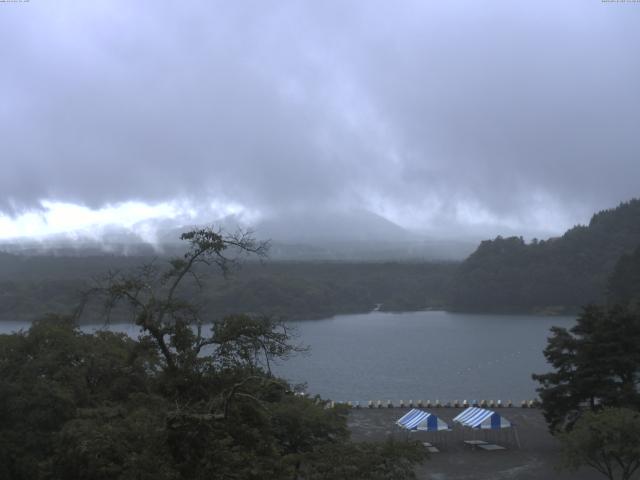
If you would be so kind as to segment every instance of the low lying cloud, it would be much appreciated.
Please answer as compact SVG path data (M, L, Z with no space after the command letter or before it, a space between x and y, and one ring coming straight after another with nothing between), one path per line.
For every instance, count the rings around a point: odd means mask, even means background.
M196 1L169 7L153 1L124 1L38 2L1 5L0 40L6 48L0 80L0 121L3 137L0 182L0 236L33 235L107 221L136 223L149 217L198 219L229 210L246 213L253 219L303 211L369 209L413 230L447 232L520 230L556 233L587 218L595 210L613 206L640 193L640 103L639 8L596 2L420 2L226 2Z

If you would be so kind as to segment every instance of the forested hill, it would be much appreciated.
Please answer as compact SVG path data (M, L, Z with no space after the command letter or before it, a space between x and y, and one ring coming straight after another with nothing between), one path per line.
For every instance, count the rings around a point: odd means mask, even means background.
M629 307L640 307L640 246L631 254L625 254L619 259L609 280L607 291L607 302L611 305L621 305Z
M557 313L574 311L583 305L593 302L602 303L606 297L608 280L618 261L623 255L632 253L640 243L640 199L634 199L613 209L601 211L593 216L588 226L577 226L569 230L561 237L527 243L520 237L514 237L483 241L474 253L460 265L452 281L450 302L452 309L466 311L523 312L536 312Z
M441 262L268 262L246 262L227 279L214 275L208 276L201 292L193 285L186 284L184 295L201 305L207 319L216 319L231 313L265 314L288 319L307 319L327 317L337 314L368 312L377 306L383 310L420 310L426 308L443 308L447 293L446 289L458 264ZM0 320L32 320L48 312L67 313L73 310L80 300L80 292L93 285L92 279L102 277L109 271L131 271L138 266L152 262L158 267L164 266L168 258L109 256L73 257L20 256L0 253ZM94 312L96 317L87 316L91 321L104 322L103 312Z

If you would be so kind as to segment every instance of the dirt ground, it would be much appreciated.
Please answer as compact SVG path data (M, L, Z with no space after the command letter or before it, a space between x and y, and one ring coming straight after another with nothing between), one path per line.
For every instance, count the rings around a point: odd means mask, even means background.
M559 459L559 449L557 441L549 434L541 410L514 408L500 408L498 411L516 426L520 449L513 434L505 432L473 432L459 427L450 432L442 432L436 435L429 432L416 432L408 433L395 426L395 421L406 413L408 409L393 408L371 409L353 409L349 416L349 427L352 433L352 438L357 441L380 441L392 436L398 439L408 438L431 443L439 449L440 453L433 453L428 461L417 469L418 478L432 480L458 480L467 479L488 480L523 479L596 480L605 478L594 470L584 468L576 472L560 471L556 469ZM506 447L506 450L494 451L473 450L463 442L472 439L484 440ZM451 425L451 420L462 410L451 408L432 408L428 410Z

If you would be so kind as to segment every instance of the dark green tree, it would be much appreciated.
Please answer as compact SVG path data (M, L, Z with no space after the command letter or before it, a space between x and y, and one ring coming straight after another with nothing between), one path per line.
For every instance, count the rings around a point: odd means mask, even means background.
M634 199L613 209L601 211L593 216L587 226L575 226L559 237L527 244L521 237L498 238L485 241L461 264L451 283L451 307L456 310L509 312L518 311L542 311L551 313L578 312L581 305L604 302L608 279L621 256L633 252L640 243L640 199ZM622 291L628 290L632 286L624 279Z
M595 469L611 480L629 480L640 467L640 412L623 408L606 408L598 412L589 412L578 420L571 431L560 435L560 439L562 446L562 467L573 470L585 465Z
M640 376L640 313L620 307L607 308L595 306L587 306L577 320L577 324L570 329L554 327L544 354L555 371L544 374L534 374L533 378L540 383L539 392L545 416L553 432L571 427L585 409L594 410L602 406L640 407L640 395L637 390Z
M416 464L424 462L429 457L421 443L416 441L399 441L390 439L384 442L374 443L370 442L339 444L328 444L306 455L312 468L303 469L300 476L301 480L341 480L345 479L362 480L407 480L415 478L414 468Z
M633 309L640 309L640 245L633 253L624 255L618 260L612 274L609 279L607 294L607 300L610 305L623 305Z
M154 433L163 426L162 408L154 408L165 402L150 391L152 386L149 375L158 363L156 351L143 342L137 342L121 334L101 332L91 335L81 332L70 319L52 316L34 323L28 332L0 336L0 478L13 479L64 478L102 478L115 468L126 470L127 462L116 454L131 456L132 451L140 452L138 459L145 459L145 452L157 458L156 466L162 466L163 450L148 452L155 442L147 433ZM142 406L148 414L146 422L126 420ZM158 470L149 469L150 474ZM127 435L120 435L126 429Z
M190 247L183 257L171 260L166 270L149 263L131 273L113 273L87 294L86 299L103 298L109 312L119 308L128 311L142 332L137 340L109 332L83 333L72 319L54 317L36 322L28 332L0 336L0 478L15 480L79 478L104 479L246 479L343 478L344 472L352 472L354 478L412 478L414 465L424 460L424 448L414 444L373 446L350 443L345 410L328 408L325 401L297 396L289 384L273 375L272 361L285 358L299 350L285 324L268 318L234 314L209 324L186 284L203 284L206 266L215 264L226 274L239 254L264 252L264 246L246 235L226 236L207 228L183 234Z

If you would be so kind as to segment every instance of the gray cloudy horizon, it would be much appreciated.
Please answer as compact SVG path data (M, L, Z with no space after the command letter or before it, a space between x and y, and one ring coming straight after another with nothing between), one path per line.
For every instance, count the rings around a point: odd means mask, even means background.
M3 51L0 85L1 164L0 215L12 219L56 201L97 210L129 202L157 205L168 202L207 214L217 204L256 216L286 216L289 212L367 209L412 230L462 232L474 229L559 232L603 209L640 195L640 4L603 3L599 0L518 2L328 1L162 2L142 0L76 2L32 0L28 3L0 4L0 44Z

